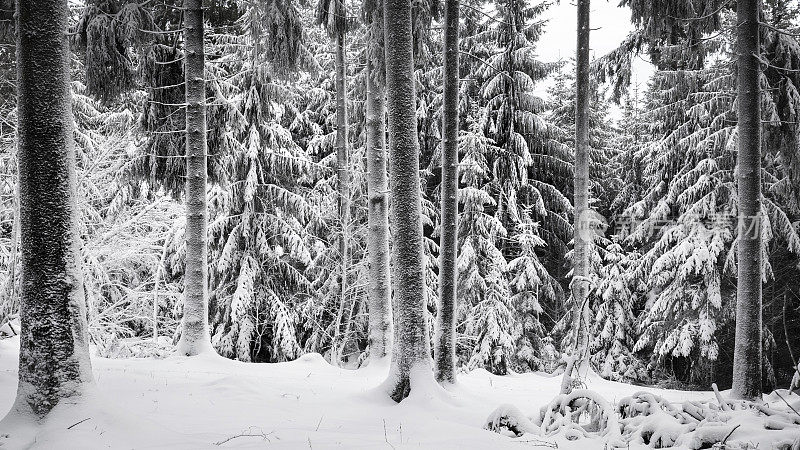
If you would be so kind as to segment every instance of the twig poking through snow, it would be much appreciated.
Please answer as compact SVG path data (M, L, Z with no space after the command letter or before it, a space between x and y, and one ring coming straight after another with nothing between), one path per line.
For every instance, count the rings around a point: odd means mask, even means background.
M727 441L733 433L737 429L741 426L741 424L737 424L726 436L721 443L723 447L724 447Z
M67 430L71 429L76 426L87 421L91 419L91 417L88 417L74 424L67 427Z
M259 428L258 432L254 432L254 427L250 427L248 430L241 433L237 435L232 436L220 441L213 443L217 446L220 446L228 442L238 438L245 437L259 437L266 441L271 442L268 436L274 433L274 431L266 434Z
M385 441L388 445L394 449L394 447L388 440L387 432L386 427L386 422L384 418L383 420L383 424Z
M800 413L790 404L788 402L776 389L774 392L793 412L799 416L800 416Z

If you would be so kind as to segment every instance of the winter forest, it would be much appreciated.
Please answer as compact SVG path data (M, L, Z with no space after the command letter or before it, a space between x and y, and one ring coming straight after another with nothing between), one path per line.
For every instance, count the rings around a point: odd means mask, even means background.
M0 449L390 448L739 449L800 450L800 251L800 2L794 0L363 0L0 0L0 415ZM612 42L593 19L622 13L624 37ZM543 37L557 30L566 38L556 58Z

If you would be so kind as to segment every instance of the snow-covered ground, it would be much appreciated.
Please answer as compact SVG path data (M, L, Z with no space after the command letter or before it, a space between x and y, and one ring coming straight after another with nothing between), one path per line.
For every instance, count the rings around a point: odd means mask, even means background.
M481 429L485 420L496 407L504 403L514 404L527 415L534 415L558 393L560 378L534 374L499 377L482 370L460 375L457 387L446 393L417 395L397 405L374 390L385 378L387 368L369 368L353 371L333 367L315 353L290 363L270 364L243 363L215 357L152 359L93 359L96 393L82 405L60 405L45 426L38 430L2 429L0 435L10 434L2 448L21 447L20 437L35 435L34 449L87 449L102 448L125 449L283 448L314 449L333 448L366 449L386 448L475 449L526 448L542 441L556 443L560 449L603 449L602 441L550 439L527 435L515 439ZM0 415L10 408L16 391L18 338L0 340ZM587 387L596 390L612 403L643 388L591 377ZM711 393L643 389L657 392L671 401L709 400Z

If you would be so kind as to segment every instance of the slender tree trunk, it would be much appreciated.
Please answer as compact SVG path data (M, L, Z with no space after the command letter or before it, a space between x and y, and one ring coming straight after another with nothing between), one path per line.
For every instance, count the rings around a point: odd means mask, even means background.
M81 268L81 244L77 227L76 176L70 84L70 52L67 35L69 12L66 0L18 0L17 7L18 138L19 200L22 262L20 315L22 327L17 397L12 412L42 418L63 399L81 394L92 378L88 347L86 309Z
M426 301L422 233L420 181L419 174L419 146L416 127L414 71L411 11L411 0L384 0L384 15L387 103L388 117L390 170L390 187L392 199L394 269L395 328L393 356L389 377L386 384L390 397L399 402L409 395L415 382L424 382L420 377L429 376L433 383L426 313Z
M13 218L11 240L12 238L8 276L7 296L0 312L0 320L5 320L17 310L18 299L17 284L17 272L18 248L20 229L20 221L19 198L18 181L15 176L12 182L15 189L14 197L12 201L13 207Z
M153 340L156 344L158 341L158 322L159 300L159 288L161 273L163 272L166 259L169 242L175 230L175 226L173 226L165 235L162 251L154 276L153 299Z
M792 349L792 345L790 340L788 328L787 323L787 300L788 298L787 291L784 291L783 296L783 301L782 322L785 340L790 358L792 362L792 366L796 368L797 366L797 361L795 357Z
M762 303L761 206L761 141L759 67L757 56L760 52L759 33L759 0L737 0L737 7L737 54L738 83L737 87L738 121L738 191L739 204L738 265L736 321L732 397L753 400L762 396Z
M458 199L458 166L459 162L458 145L459 40L459 0L445 0L444 33L444 85L442 126L443 130L441 199L441 232L439 281L440 287L440 299L437 316L437 329L435 343L435 376L438 381L452 383L456 382L455 367L455 329L456 325L457 285Z
M344 346L344 342L340 342L341 338L341 322L347 307L347 302L349 255L350 197L349 165L348 128L346 102L346 66L345 43L345 31L340 31L336 37L336 55L335 59L337 112L336 117L337 123L336 146L337 167L338 211L342 229L341 239L339 243L340 261L340 292L339 311L334 332L334 341L332 347L332 362L338 363L343 349L339 349L339 345Z
M369 232L367 242L367 251L369 259L369 342L370 360L375 361L385 358L391 350L392 332L391 289L390 285L389 262L388 184L385 139L385 110L383 76L374 73L376 69L371 58L367 59L367 68L366 135L368 207L368 222Z
M591 227L592 214L588 204L589 190L589 167L590 163L588 114L589 108L589 55L590 21L590 0L578 0L577 27L576 90L576 120L574 184L574 245L573 260L574 266L571 287L573 299L573 330L575 337L571 357L573 361L567 365L562 384L562 393L566 393L571 387L572 372L576 373L576 380L588 370L588 353L589 337L588 328L589 314L588 301L589 279L589 248L592 244L593 234Z
M184 302L181 336L177 349L180 354L191 356L206 352L212 352L208 322L208 283L207 242L207 207L206 200L207 166L205 80L205 58L203 37L204 31L202 0L185 0L184 7L185 42L186 53L185 59L186 121L186 250Z

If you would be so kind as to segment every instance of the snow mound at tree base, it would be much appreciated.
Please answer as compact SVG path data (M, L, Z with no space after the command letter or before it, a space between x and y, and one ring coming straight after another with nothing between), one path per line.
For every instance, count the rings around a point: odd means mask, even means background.
M54 408L44 421L38 422L32 417L21 415L14 411L9 412L0 422L0 448L16 449L29 448L55 449L59 448L82 449L105 448L123 449L130 448L148 448L178 444L180 440L170 436L166 429L151 421L145 420L123 407L113 398L96 392L90 387L89 392L80 397L63 400Z

